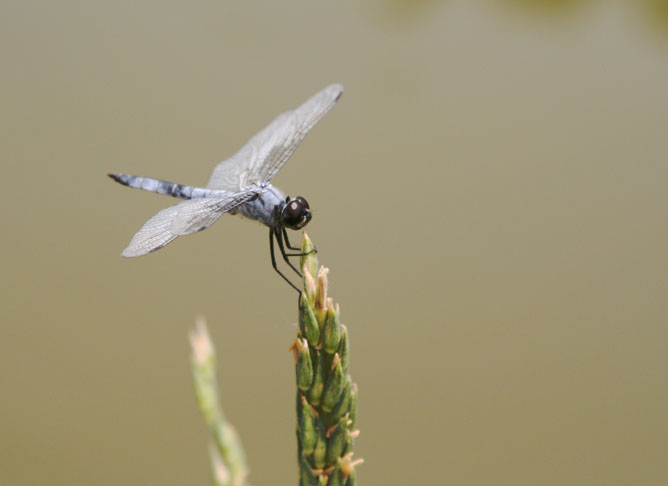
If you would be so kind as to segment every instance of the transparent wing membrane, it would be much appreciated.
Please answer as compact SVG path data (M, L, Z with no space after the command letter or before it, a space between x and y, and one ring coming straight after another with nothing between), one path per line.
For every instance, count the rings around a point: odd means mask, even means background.
M258 193L252 190L241 193L212 195L204 198L188 200L162 210L146 222L134 236L121 255L127 257L135 257L144 255L162 248L177 237L197 232L207 228L211 225L226 212L235 208L240 204L252 198Z
M343 92L343 85L333 84L319 92L296 109L281 114L260 132L253 137L234 155L216 166L206 188L236 191L250 188L251 185L261 185L271 180L294 152L310 129L332 108Z

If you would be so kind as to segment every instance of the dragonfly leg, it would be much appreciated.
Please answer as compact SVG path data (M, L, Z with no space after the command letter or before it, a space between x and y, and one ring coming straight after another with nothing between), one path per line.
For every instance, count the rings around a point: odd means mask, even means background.
M284 260L295 272L301 279L302 275L300 271L291 263L288 257L291 256L298 256L296 255L286 253L281 232L279 228L274 228L276 240L278 244L282 256Z
M276 262L274 246L274 229L271 227L269 232L270 238L270 253L271 257L272 265L275 271L293 288L301 295L301 290L292 283L278 268ZM279 247L283 255L283 249L282 242L279 236L276 237L279 242ZM290 266L294 269L294 267Z
M288 249L293 250L300 250L300 248L291 246L289 240L287 231L285 227L281 227L283 238ZM294 254L290 253L284 253L284 255L291 256L304 256L308 255L312 253L317 253L317 248L313 247L315 248L309 252L305 253L298 253Z

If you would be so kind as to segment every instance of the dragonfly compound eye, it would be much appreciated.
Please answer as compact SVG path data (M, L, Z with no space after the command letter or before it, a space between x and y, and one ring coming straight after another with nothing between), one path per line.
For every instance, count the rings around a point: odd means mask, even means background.
M296 230L300 229L306 225L311 219L311 215L307 201L303 197L298 197L286 203L282 211L281 218L283 224L287 227Z
M299 202L301 205L307 209L311 209L310 208L308 203L303 197L299 196L294 199L294 200Z

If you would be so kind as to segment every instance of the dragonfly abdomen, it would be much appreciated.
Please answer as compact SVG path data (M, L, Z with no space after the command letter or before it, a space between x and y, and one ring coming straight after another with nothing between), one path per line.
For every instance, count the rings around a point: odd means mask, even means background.
M119 183L127 186L145 190L178 198L183 199L199 198L207 196L217 191L169 182L152 178L123 174L113 173L109 173L108 176Z

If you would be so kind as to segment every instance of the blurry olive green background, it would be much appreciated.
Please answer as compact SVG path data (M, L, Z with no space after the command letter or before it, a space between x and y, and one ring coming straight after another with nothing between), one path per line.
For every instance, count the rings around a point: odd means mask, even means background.
M217 348L224 406L247 447L253 485L297 484L293 363L288 347L295 334L296 294L271 270L266 229L228 215L204 233L180 239L159 252L137 259L121 259L120 251L145 220L175 200L113 184L104 174L111 170L203 185L213 167L283 110L293 108L330 82L345 84L343 99L314 129L274 181L286 194L306 196L315 214L307 229L331 270L330 288L352 337L351 372L360 389L356 456L366 459L357 476L361 485L452 484L465 485L662 484L668 483L668 27L665 1L354 1L39 2L11 0L0 7L0 48L2 63L2 269L0 361L0 485L208 485L207 435L192 397L186 335L197 315L206 315Z

